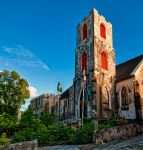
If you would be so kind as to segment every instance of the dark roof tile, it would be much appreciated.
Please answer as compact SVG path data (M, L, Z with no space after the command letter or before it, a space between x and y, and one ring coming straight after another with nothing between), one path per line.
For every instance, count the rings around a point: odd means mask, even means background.
M73 85L71 86L67 89L60 95L60 99L64 99L69 98L69 92Z
M143 59L143 55L139 55L141 56L138 56L134 58L120 64L116 66L116 81L117 81L129 78L131 75L131 74L137 66L141 61Z

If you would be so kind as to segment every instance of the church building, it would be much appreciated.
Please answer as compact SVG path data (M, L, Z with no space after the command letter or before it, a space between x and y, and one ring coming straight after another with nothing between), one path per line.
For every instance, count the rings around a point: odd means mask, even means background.
M105 18L98 13L97 10L93 9L88 16L84 18L82 22L77 25L77 44L75 52L75 76L73 80L73 84L66 91L61 94L59 103L60 105L60 116L63 120L68 121L76 121L80 120L84 117L92 119L101 120L107 119L114 115L119 115L123 117L128 120L134 120L143 118L143 55L141 55L118 65L115 64L115 51L113 46L112 25L111 23L105 20Z

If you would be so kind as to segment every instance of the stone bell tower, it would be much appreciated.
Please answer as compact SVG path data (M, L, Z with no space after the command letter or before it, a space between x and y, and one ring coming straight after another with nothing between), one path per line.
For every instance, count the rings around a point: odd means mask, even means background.
M74 90L74 108L76 119L81 118L82 110L83 110L81 105L82 103L83 88L82 77L83 70L85 67L86 77L86 86L84 94L84 117L91 118L104 119L109 118L112 114L114 106L114 89L115 67L115 62L113 45L112 36L112 25L108 22L107 22L103 16L99 15L97 11L94 8L89 15L90 16L85 17L82 22L77 25L77 47L75 53L75 67Z

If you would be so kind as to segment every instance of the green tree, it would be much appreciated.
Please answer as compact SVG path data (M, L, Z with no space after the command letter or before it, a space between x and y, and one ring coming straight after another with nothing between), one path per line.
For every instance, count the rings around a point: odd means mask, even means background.
M23 129L28 128L34 128L35 129L38 125L39 124L37 116L34 115L31 109L27 109L23 114L21 119L19 123L19 127L22 129L25 128Z
M5 113L4 112L1 116L0 114L0 136L2 132L3 134L3 132L7 134L8 136L11 135L16 131L17 131L18 127L18 122L16 118L16 117L11 116Z
M1 115L4 111L5 112L13 116L17 114L18 110L19 109L21 105L25 103L25 99L28 99L30 95L30 93L28 89L29 86L27 81L25 79L21 78L19 74L18 73L14 71L10 72L6 70L2 71L4 72L0 72L0 113Z

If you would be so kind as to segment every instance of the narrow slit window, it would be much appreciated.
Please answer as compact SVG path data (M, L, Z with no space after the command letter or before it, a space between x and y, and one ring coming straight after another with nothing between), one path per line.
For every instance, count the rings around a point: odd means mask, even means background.
M87 38L87 26L88 25L84 24L82 30L82 36L83 38L82 37L83 40Z
M100 24L100 36L105 39L106 39L106 30L104 25L102 24Z

